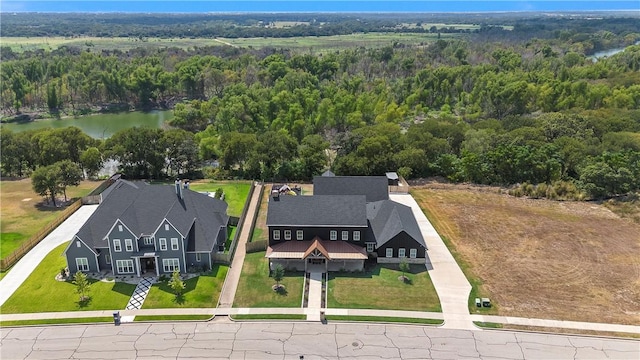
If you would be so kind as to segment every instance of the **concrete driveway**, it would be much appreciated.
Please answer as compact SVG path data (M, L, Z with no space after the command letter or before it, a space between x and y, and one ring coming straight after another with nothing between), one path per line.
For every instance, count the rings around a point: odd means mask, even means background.
M471 286L461 269L437 232L427 218L413 197L409 194L390 194L390 199L407 206L411 207L426 243L428 260L427 268L430 276L440 300L445 322L442 327L456 329L477 329L473 324L468 308L468 300L471 290Z
M13 266L5 277L0 282L0 306L7 300L28 277L35 268L44 258L50 252L59 245L71 240L80 228L95 211L99 205L83 205L73 214L59 226L55 229ZM61 270L59 269L52 269L53 272Z

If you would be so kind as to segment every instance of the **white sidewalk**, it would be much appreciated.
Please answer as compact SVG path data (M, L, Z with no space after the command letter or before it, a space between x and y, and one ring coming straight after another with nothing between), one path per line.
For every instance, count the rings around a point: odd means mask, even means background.
M320 321L321 319L320 315L322 298L321 300L322 292L322 278L323 274L318 272L311 272L310 277L307 312L307 320L312 321Z
M468 307L468 300L471 290L471 286L457 263L446 246L413 197L409 194L390 194L390 199L412 208L414 214L426 243L429 266L428 271L434 286L439 297L445 322L443 327L454 329L477 329L472 322Z
M11 268L9 272L0 282L0 306L6 301L27 278L43 259L47 255L56 247L72 239L86 221L97 209L98 205L83 205L66 220L49 234ZM52 269L57 271L60 269Z

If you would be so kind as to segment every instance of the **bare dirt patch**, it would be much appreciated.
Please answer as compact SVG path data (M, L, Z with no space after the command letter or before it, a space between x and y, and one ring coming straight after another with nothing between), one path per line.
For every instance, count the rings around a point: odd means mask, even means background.
M498 188L435 184L430 184L413 189L414 197L427 212L439 232L450 240L459 256L468 264L466 272L482 281L480 292L487 294L497 303L500 315L581 321L640 324L640 225L628 219L623 219L602 205L585 202L562 202L517 198L506 195Z

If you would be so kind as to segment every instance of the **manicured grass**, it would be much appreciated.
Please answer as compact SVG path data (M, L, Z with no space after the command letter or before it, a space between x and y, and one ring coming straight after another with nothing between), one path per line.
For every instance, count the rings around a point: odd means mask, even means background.
M284 314L238 314L230 316L234 320L293 320L306 320L306 315Z
M443 322L443 320L437 319L408 318L404 317L390 317L368 316L360 316L338 315L328 315L324 317L328 320L343 321L354 321L377 322L396 322L401 323L422 324L441 325Z
M215 182L211 181L195 181L190 184L190 189L199 192L214 192L221 187L225 195L224 201L228 203L228 214L237 217L241 215L243 208L251 186L251 182L243 181L219 181Z
M474 321L473 323L478 326L482 328L502 328L503 326L502 324L490 322L484 322Z
M0 258L4 258L17 248L25 240L33 235L57 217L64 208L55 208L51 206L41 206L41 204L46 205L46 200L43 204L43 198L32 190L31 180L27 178L20 180L1 180L0 185L0 226ZM71 187L66 190L68 199L78 198L87 195L95 188L100 185L101 181L84 181L77 187Z
M236 236L237 232L237 226L228 226L228 235L227 239L225 243L225 253L228 253L230 250L231 245L235 236Z
M70 311L83 310L103 310L124 309L136 285L116 282L102 282L90 278L91 285L89 295L91 299L85 304L81 304L74 284L70 281L61 282L55 280L55 277L66 264L65 259L62 254L68 243L64 243L48 254L27 279L5 303L0 309L1 313L24 313Z
M28 238L20 233L8 232L10 233L0 233L0 259L10 254L19 247L22 242Z
M3 277L7 275L10 269L4 271L0 271L0 279L1 281Z
M134 321L182 321L180 320L187 321L196 321L194 320L205 321L211 319L213 315L151 315L143 316L137 315L139 316L135 316Z
M303 284L303 272L287 272L281 284L285 286L285 292L279 293L271 289L275 282L269 275L268 262L264 252L251 253L246 255L241 275L235 297L234 307L301 307Z
M328 285L328 307L335 308L352 308L398 310L432 311L437 312L441 311L439 299L424 265L411 265L411 272L406 274L411 280L406 283L397 279L403 274L398 270L397 265L378 265L371 270L359 273L330 273Z
M169 286L167 281L161 282L153 285L143 305L143 309L162 308L213 308L217 306L220 293L228 268L226 265L215 264L211 271L199 276L185 281L186 286L181 297L176 297Z
M263 236L264 230L256 227L254 227L250 241L251 242L261 240L265 240L267 239L263 239Z
M0 321L0 327L13 326L41 325L68 324L91 323L98 323L113 322L113 317L88 317L84 318L74 318L52 319L23 320L11 321Z

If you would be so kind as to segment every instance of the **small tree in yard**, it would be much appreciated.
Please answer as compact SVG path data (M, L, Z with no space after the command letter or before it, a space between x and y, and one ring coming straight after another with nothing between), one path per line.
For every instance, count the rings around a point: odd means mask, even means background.
M275 292L280 290L282 286L280 283L284 277L285 272L284 267L280 264L276 264L273 270L273 277L276 282L276 284L274 288Z
M90 285L86 275L83 272L79 271L74 274L74 282L76 287L76 291L80 296L80 302L84 302L88 300L90 296L88 296Z
M401 276L402 281L406 282L408 279L405 275L405 273L410 271L410 266L406 259L403 258L399 264L399 267L402 272L402 278Z
M173 291L177 298L178 297L182 295L182 292L185 288L185 284L183 280L181 279L179 271L175 270L172 274L171 278L168 283L169 286Z

